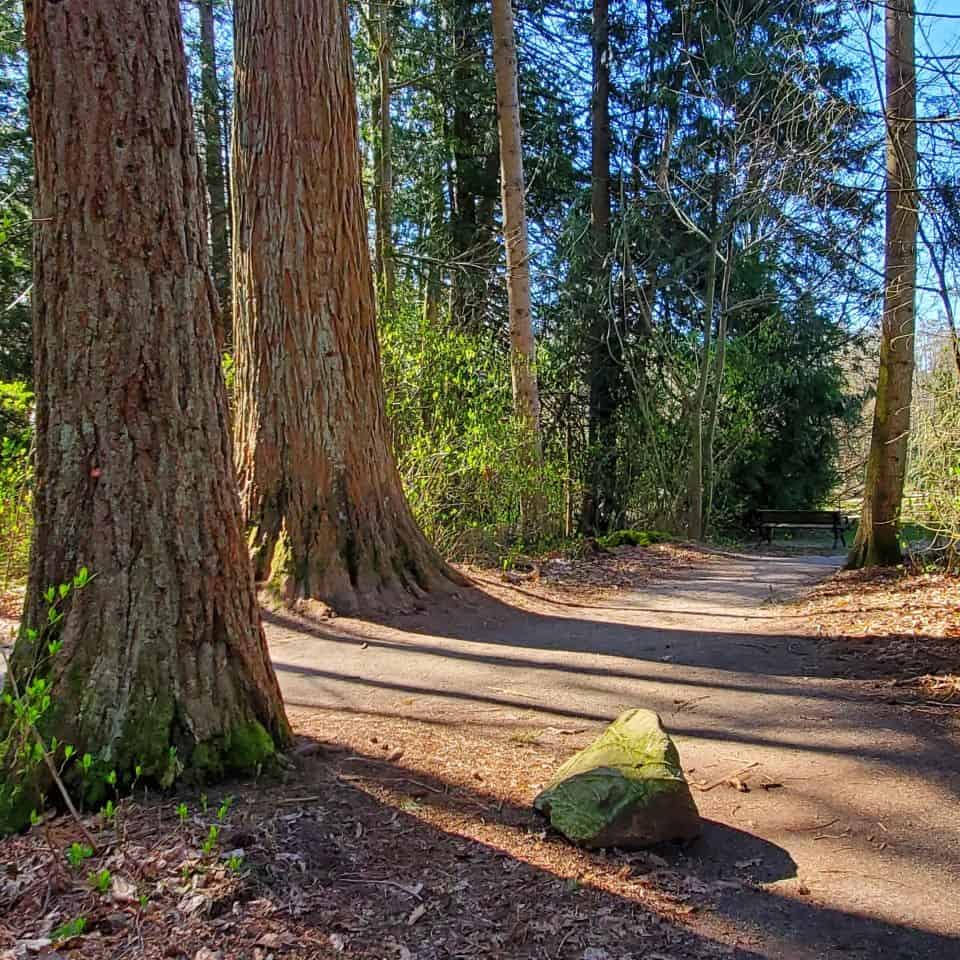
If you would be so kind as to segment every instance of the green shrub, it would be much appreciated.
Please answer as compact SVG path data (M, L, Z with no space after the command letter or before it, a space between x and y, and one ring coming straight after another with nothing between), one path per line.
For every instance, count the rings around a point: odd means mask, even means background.
M624 546L634 546L647 547L652 545L669 541L671 538L668 534L658 531L623 529L611 533L597 540L600 545L607 548L614 548Z
M960 382L950 350L945 346L931 370L920 372L916 379L913 403L910 449L903 507L904 534L906 538L926 540L949 563L957 567L960 554Z
M33 396L24 382L0 382L0 592L25 576L28 563L31 525L32 447L32 414Z
M453 329L445 319L427 322L411 290L398 294L396 310L379 320L387 411L392 427L395 452L408 501L425 534L446 555L462 559L500 553L519 537L521 502L534 495L544 503L545 513L540 540L554 539L562 524L565 470L557 450L547 442L543 474L524 466L521 455L520 434L512 412L510 365L506 345L494 334Z

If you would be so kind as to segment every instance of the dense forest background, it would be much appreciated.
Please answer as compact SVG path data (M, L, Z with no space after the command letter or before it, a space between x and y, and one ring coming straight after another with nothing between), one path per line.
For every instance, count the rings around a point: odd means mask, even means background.
M541 540L640 526L700 537L735 533L757 507L840 507L854 514L863 484L882 292L884 129L880 101L880 3L648 1L550 4L523 0L516 9L531 281L541 412L542 467L524 458L512 402L496 106L489 8L469 0L353 4L351 11L366 196L378 289L378 323L389 420L406 495L424 532L447 556L466 557L504 551L521 531L523 507L536 493ZM920 124L921 270L913 447L905 518L954 541L960 529L960 412L953 310L960 225L955 124ZM9 5L0 20L0 407L5 553L8 565L25 561L23 490L29 486L31 157L20 15ZM212 262L225 317L231 316L230 153L233 93L233 12L230 4L203 0L182 5L195 115L208 189ZM946 121L957 114L957 44L950 17L920 17L917 60L920 114ZM222 355L230 383L233 338L226 321Z

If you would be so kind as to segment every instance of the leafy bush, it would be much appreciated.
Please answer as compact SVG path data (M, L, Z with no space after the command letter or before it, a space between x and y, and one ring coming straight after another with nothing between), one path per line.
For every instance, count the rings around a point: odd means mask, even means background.
M15 382L0 382L0 590L10 583L25 576L28 562L31 521L30 491L32 482L32 462L30 454L32 443L32 426L31 421L33 397L25 383Z
M20 440L27 439L31 429L31 419L34 397L27 384L21 381L0 381L0 438L7 437Z
M659 531L651 530L622 529L614 532L598 540L600 545L607 548L614 548L622 546L634 546L647 547L652 545L669 541L671 537L667 534Z
M957 564L960 553L960 379L949 349L945 348L932 370L918 373L912 413L911 447L903 510L903 520L926 530L933 541L934 548L942 551L950 563Z
M546 537L559 529L563 512L564 469L558 453L548 443L542 475L522 463L519 429L512 412L509 360L506 345L493 334L455 329L442 319L430 324L422 315L412 290L399 295L394 313L381 317L380 331L387 411L393 430L394 447L405 491L412 509L425 534L446 554L462 558L497 552L519 535L521 502L532 496L543 501L546 517L542 531Z

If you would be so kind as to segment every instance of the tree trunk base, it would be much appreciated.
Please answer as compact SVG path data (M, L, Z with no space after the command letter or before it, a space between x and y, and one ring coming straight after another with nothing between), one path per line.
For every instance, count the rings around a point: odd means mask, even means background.
M903 563L903 556L896 532L891 535L877 535L875 531L867 534L861 538L859 533L849 553L844 568L848 570L853 570L871 567L895 567Z
M305 549L303 538L298 538L299 547L282 524L278 533L271 537L267 531L271 525L260 524L255 535L254 568L259 586L274 603L321 616L339 615L346 616L410 611L420 608L432 596L452 593L470 582L445 562L411 522L403 528L377 537L359 530L332 549L316 546Z
M81 745L67 762L59 749L50 756L73 803L82 810L95 810L131 789L135 783L150 783L167 790L175 781L197 784L212 782L227 776L258 775L274 771L280 764L278 749L289 744L290 734L286 727L269 732L258 720L240 720L221 733L189 745L176 729L176 724L165 726L162 711L157 713L155 725L147 721L154 712L145 710L131 715L122 738L111 744L110 750L96 755L87 767L80 760L86 752ZM2 721L5 737L0 743L0 836L19 831L31 823L32 815L50 807L61 809L64 805L61 793L41 755L28 756L23 747L36 742L33 730L5 716ZM64 720L54 713L37 724L46 745L51 743L50 729L63 729Z

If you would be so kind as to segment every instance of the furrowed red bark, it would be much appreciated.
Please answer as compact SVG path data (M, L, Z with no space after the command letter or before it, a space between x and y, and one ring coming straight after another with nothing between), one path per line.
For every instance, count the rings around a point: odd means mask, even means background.
M65 619L39 641L21 633L10 666L21 690L36 676L48 682L52 704L40 720L41 733L95 757L94 772L116 769L121 784L130 782L138 765L142 778L166 783L182 769L200 778L259 767L289 735L278 686L266 649L242 528L232 462L226 398L215 337L217 302L210 274L204 189L193 133L178 4L172 0L92 0L78 4L33 0L25 5L36 179L36 232L33 287L37 439L34 536L23 627L38 628L47 622L46 588L69 582L82 566L94 575L90 585L66 598ZM41 773L18 768L9 737L17 729L8 712L0 721L6 744L0 746L0 829L16 828L51 784ZM95 794L98 788L68 763L64 776L80 795ZM46 643L55 636L63 647L48 657Z
M342 0L240 0L236 6L237 73L233 151L235 334L237 346L236 417L238 467L257 580L271 583L284 600L316 599L343 613L410 605L412 599L462 581L425 541L406 504L391 449L384 403L362 187L348 16Z

